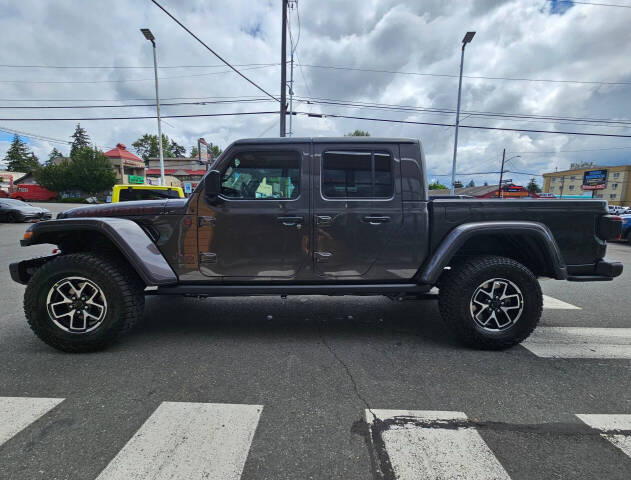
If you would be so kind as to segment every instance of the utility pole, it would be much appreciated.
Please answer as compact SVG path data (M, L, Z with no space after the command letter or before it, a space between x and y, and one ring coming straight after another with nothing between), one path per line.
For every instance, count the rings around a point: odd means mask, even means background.
M457 105L455 128L454 150L452 167L451 190L451 195L455 195L455 189L454 185L456 174L457 145L458 143L459 115L460 111L462 79L463 69L464 55L466 44L471 42L476 32L467 32L462 41L462 46L460 68L458 92Z
M282 24L281 47L281 84L280 107L280 137L286 137L286 90L287 86L286 81L286 56L287 16L288 0L282 0Z
M288 134L290 137L293 136L293 97L294 93L293 89L294 79L293 81L294 63L294 48L292 44L290 52L290 71L289 92L290 96L289 105L289 130Z
M505 149L503 149L502 160L500 175L499 184L499 189L498 196L499 198L503 198L503 194L502 185L503 175L505 160Z

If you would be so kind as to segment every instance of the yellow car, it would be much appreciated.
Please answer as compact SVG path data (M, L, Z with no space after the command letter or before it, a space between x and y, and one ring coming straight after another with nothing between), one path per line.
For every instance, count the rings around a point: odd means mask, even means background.
M146 185L114 185L111 196L111 203L138 200L155 200L167 198L184 198L185 196L182 188L177 187L150 185Z

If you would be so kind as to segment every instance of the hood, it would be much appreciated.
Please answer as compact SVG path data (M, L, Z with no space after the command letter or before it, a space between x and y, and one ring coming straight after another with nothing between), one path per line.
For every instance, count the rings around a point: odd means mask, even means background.
M122 217L152 215L162 215L169 200L165 199L163 200L146 200L122 202L109 204L94 205L74 208L58 214L56 218L98 217Z
M47 209L33 206L28 205L30 206L23 206L19 207L19 210L24 213L44 213L51 212Z

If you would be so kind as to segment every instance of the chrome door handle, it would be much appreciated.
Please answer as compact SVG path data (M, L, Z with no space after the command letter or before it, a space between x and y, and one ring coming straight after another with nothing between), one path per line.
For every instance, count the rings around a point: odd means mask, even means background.
M289 216L285 217L281 216L282 217L277 217L277 221L281 222L284 226L295 226L299 224L303 223L304 218L303 217L295 216Z
M369 216L362 217L364 221L372 225L378 225L382 223L385 223L390 221L390 217L388 216L377 216L369 215Z

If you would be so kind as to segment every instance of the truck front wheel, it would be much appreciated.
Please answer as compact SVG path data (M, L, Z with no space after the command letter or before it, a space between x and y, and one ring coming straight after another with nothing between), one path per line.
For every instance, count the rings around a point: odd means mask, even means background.
M508 348L519 343L529 336L538 324L542 311L543 299L539 283L531 271L520 263L509 258L496 256L485 256L473 258L457 265L443 275L440 288L439 305L442 318L462 342L474 348L497 350Z
M87 352L102 349L114 342L121 334L131 329L142 314L144 303L144 288L139 279L127 264L114 258L88 253L76 253L61 256L46 263L38 269L28 283L24 299L24 310L30 327L39 338L52 347L67 352Z

